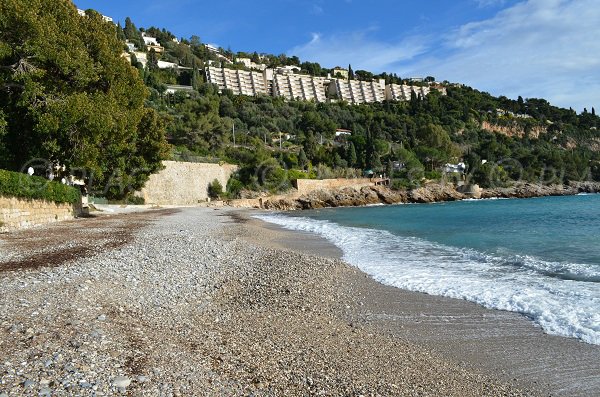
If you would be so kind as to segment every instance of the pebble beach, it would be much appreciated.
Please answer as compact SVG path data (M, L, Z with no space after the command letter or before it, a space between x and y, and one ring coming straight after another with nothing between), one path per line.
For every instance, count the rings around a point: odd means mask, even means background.
M0 235L0 396L118 396L307 396L505 396L550 395L544 388L530 388L473 368L366 320L365 309L372 299L364 288L372 279L336 258L334 247L324 256L305 248L304 236L292 235L248 221L231 209L185 208L83 219Z

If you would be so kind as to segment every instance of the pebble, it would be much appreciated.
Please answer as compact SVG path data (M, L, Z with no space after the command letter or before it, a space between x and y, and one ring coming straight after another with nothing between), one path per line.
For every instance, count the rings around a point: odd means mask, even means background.
M118 388L124 388L128 387L131 383L131 381L128 377L122 376L118 376L113 379L113 384Z
M231 223L227 218L212 215L212 210L190 208L170 216L158 218L134 233L131 242L118 248L80 258L66 265L1 274L0 285L4 295L13 298L0 300L0 318L5 321L2 346L0 397L16 396L33 393L38 378L41 396L58 395L113 396L117 393L145 396L242 395L427 395L470 395L453 389L455 382L440 391L430 384L407 387L391 369L403 370L406 357L401 350L393 350L386 338L366 337L358 324L347 333L348 327L333 314L359 306L353 298L342 294L328 279L348 268L340 262L262 247L245 240L243 234L250 230ZM106 241L113 241L138 220L134 219L106 230ZM380 368L384 375L372 372L369 379L365 374L376 356L392 358ZM85 234L94 220L73 223L74 233ZM355 345L372 354L363 357L351 356ZM472 391L479 392L487 385L476 378ZM520 396L499 387L496 395ZM454 368L440 367L440 374L455 373ZM423 373L434 367L427 362ZM387 387L393 379L398 388ZM29 316L35 310L39 315Z

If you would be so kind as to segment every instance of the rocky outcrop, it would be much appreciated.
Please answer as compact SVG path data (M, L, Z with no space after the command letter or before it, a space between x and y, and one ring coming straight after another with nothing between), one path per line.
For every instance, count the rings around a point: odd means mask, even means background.
M541 185L529 183L522 183L511 187L503 188L484 189L481 198L526 198L550 196L558 196L573 195L581 193L600 193L600 183L596 182L573 182L567 185L558 184L552 185Z
M408 201L406 192L394 191L384 186L366 186L359 189L355 188L347 188L332 190L320 190L314 191L296 198L283 198L265 199L263 202L263 208L267 209L286 210L315 209L329 207L352 206L359 206L377 204L390 204L404 202Z
M360 206L378 204L413 203L429 203L461 200L473 197L469 189L458 192L452 184L437 184L433 183L416 189L396 191L384 186L367 186L360 188L349 187L340 189L317 190L300 196L281 196L263 199L262 208L272 210L296 210L315 209L331 207L337 207ZM482 189L477 188L477 192L481 191L481 198L526 198L548 196L574 195L580 193L600 193L600 183L594 182L575 182L568 185L540 185L528 183L521 183L511 187L502 188Z
M454 187L453 185L445 184L432 184L412 190L408 193L409 202L420 203L428 203L444 201L452 201L461 200L467 197L463 193L459 193Z

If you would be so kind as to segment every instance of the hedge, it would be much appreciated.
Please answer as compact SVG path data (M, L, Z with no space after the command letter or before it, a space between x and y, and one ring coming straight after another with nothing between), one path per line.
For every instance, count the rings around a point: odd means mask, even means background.
M17 197L31 199L39 199L61 203L77 203L80 199L80 194L79 189L43 178L36 176L32 176L22 173L0 170L0 195L11 197Z

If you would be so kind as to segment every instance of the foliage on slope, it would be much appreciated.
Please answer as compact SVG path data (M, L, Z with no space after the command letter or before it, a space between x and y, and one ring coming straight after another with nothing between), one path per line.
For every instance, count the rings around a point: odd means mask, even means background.
M118 38L115 26L103 20L101 15L91 10L81 17L70 0L5 0L0 3L0 168L19 170L32 159L41 158L65 166L68 170L88 179L94 188L106 188L105 195L118 196L141 186L150 174L158 169L167 149L160 120L153 111L144 107L148 91L136 70L121 57L124 43Z

